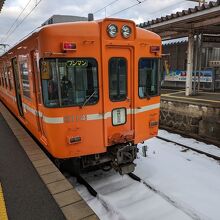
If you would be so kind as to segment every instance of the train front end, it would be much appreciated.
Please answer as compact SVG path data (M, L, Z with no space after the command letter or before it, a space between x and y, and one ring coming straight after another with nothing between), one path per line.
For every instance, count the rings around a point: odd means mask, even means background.
M122 174L133 172L135 168L134 160L137 156L137 144L157 134L159 117L159 60L161 53L161 38L153 33L137 28L134 22L128 20L108 18L100 21L84 22L61 25L51 25L42 30L39 36L39 42L41 46L40 57L41 84L42 90L42 135L48 149L54 157L64 160L72 158L73 163L77 168L88 169L92 167L100 167L104 169L112 167Z

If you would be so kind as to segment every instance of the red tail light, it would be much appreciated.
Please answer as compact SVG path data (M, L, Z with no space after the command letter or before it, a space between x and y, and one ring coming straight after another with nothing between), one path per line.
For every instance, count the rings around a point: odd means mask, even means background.
M150 46L150 52L153 53L159 53L160 51L160 46Z
M65 51L72 50L76 50L76 44L74 43L68 42L64 42L63 45L63 50Z

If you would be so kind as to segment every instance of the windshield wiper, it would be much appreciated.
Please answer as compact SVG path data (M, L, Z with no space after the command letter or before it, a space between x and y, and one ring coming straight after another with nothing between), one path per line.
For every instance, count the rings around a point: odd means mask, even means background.
M95 90L84 102L80 107L81 108L83 108L94 95L96 92Z
M150 101L151 97L147 92L146 97L148 101L149 99Z
M145 96L147 99L148 100L152 99L151 98L151 97L148 92L148 89L146 87Z

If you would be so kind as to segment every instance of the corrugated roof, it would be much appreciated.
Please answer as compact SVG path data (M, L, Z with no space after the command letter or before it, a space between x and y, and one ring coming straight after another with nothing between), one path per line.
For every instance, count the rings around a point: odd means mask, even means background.
M173 14L168 15L158 18L142 23L141 22L138 26L142 28L144 28L155 24L162 23L162 22L171 20L176 18L185 16L187 15L196 13L202 11L207 10L214 7L220 6L220 0L218 0L215 2L212 1L207 4L202 4L201 6L197 6L193 8L189 8L188 10L184 10L181 12L171 13Z
M1 12L3 5L5 1L6 0L0 0L0 12Z
M189 41L187 40L189 39L183 38L179 39L176 39L172 40L174 39L170 40L164 41L162 43L163 46L176 45L183 44Z

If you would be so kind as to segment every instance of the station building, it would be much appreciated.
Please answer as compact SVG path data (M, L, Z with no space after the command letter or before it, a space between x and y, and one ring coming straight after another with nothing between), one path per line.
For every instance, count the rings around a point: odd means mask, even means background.
M167 42L165 41L163 45L162 70L161 76L162 78L162 88L184 89L186 80L187 60L187 50L188 42L187 38L182 40ZM196 76L196 80L198 84L198 77L200 74L200 89L206 91L220 91L220 36L216 35L203 35L203 45L201 51L201 62L200 71L194 69L192 73L192 80L194 84L194 76Z

